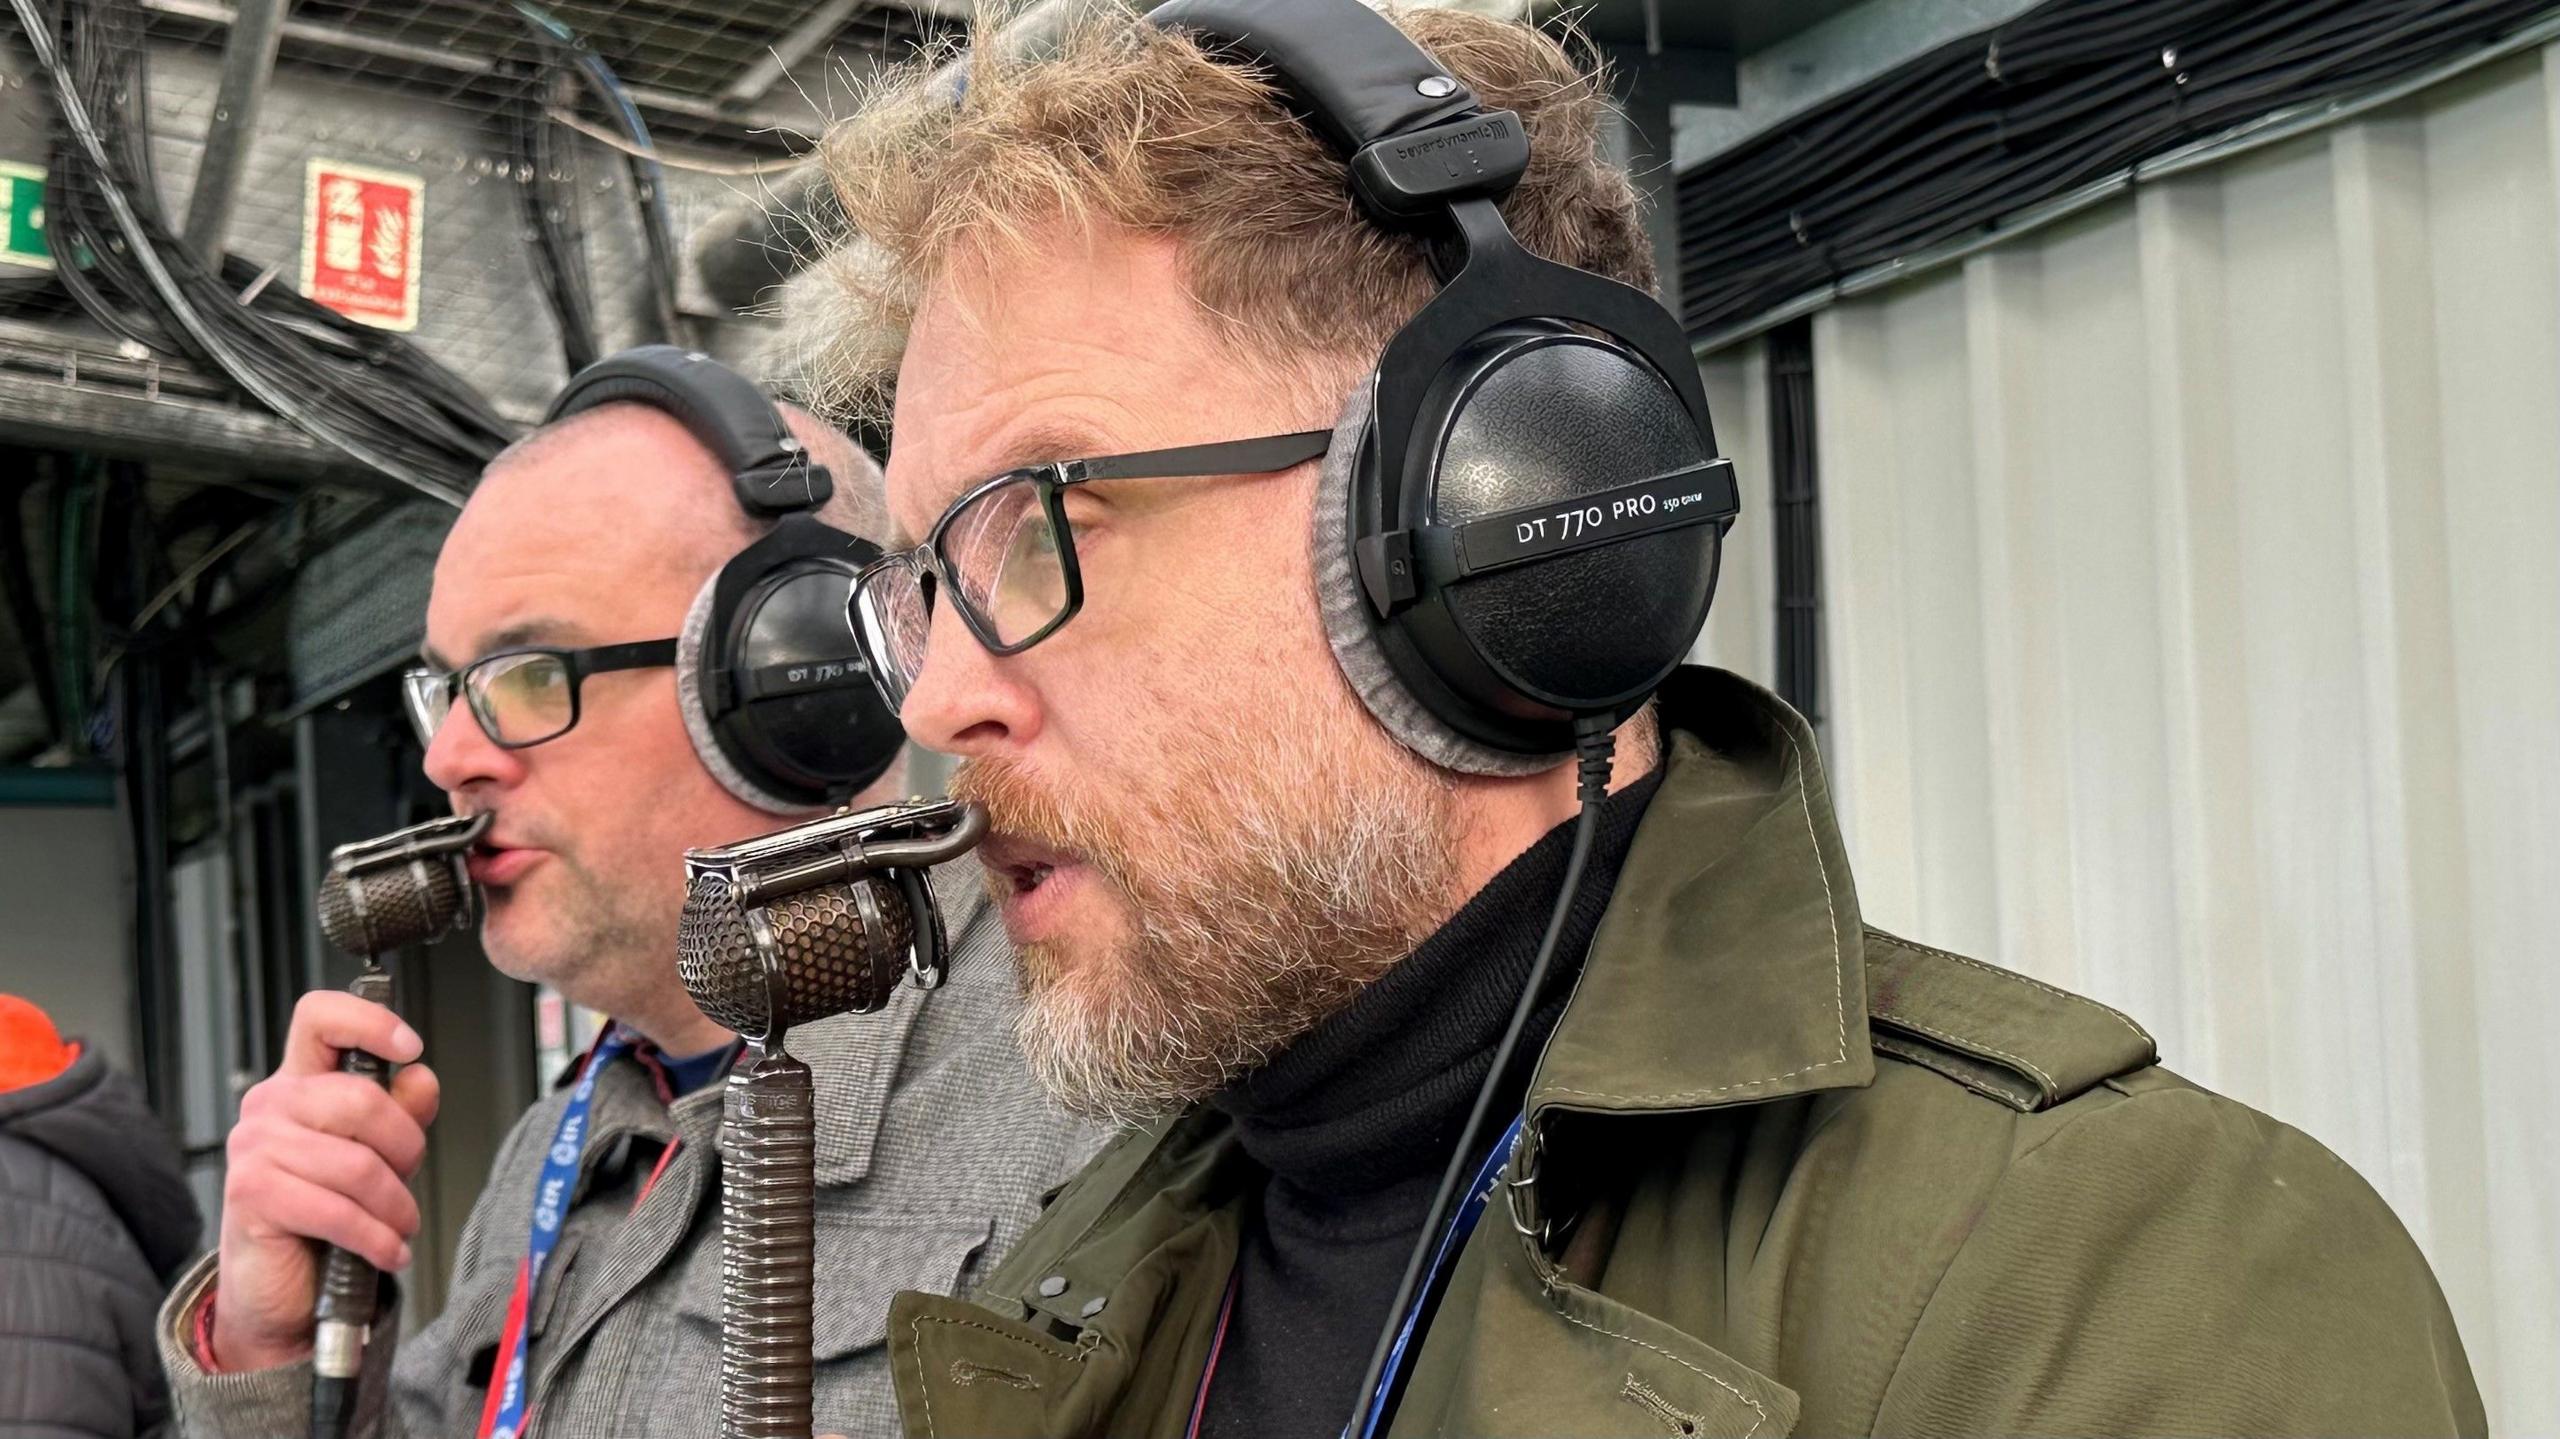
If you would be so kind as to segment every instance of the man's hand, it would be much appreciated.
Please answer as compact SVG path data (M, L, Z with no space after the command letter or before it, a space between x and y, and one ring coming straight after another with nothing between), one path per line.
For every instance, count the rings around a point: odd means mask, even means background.
M413 1063L424 1047L418 1035L387 1008L339 991L307 993L298 1001L278 1071L245 1093L228 1145L211 1357L226 1371L260 1369L296 1361L310 1352L318 1266L313 1239L344 1247L386 1272L406 1268L421 1213L405 1182L419 1166L438 1103L438 1084L430 1069ZM401 1064L387 1093L362 1076L337 1072L340 1051L360 1048Z

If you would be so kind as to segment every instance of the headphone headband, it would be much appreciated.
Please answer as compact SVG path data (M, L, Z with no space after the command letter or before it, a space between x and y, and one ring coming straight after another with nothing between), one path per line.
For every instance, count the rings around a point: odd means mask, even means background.
M1216 58L1269 72L1297 118L1347 162L1347 185L1369 223L1386 230L1426 230L1437 292L1388 339L1329 456L1314 515L1319 604L1334 653L1374 718L1409 748L1442 766L1482 773L1531 773L1572 752L1579 723L1627 716L1683 660L1712 600L1723 532L1740 508L1731 466L1718 457L1700 375L1677 320L1642 288L1533 254L1511 231L1500 207L1528 166L1528 134L1518 114L1491 108L1392 21L1356 0L1172 0L1148 13L1147 23L1188 33Z
M766 520L823 506L833 494L833 477L791 433L778 407L753 382L703 353L665 344L649 344L618 352L576 373L542 418L545 425L609 403L628 400L648 405L679 421L728 471L738 503L749 516Z
M644 403L677 421L729 471L735 500L751 520L771 523L770 531L732 557L700 588L676 643L677 705L698 759L730 795L771 813L789 814L840 802L876 780L897 759L904 733L867 680L843 598L856 570L880 554L875 543L836 530L811 513L833 496L834 479L791 432L779 407L746 377L696 351L658 343L624 351L580 370L550 407L545 425L614 401Z
M1507 195L1526 169L1529 145L1517 117L1507 111L1486 111L1471 92L1385 17L1363 5L1344 5L1321 26L1292 25L1266 0L1174 0L1148 13L1157 27L1186 30L1272 70L1311 126L1351 167L1351 189L1375 222L1393 225L1431 216L1457 200Z

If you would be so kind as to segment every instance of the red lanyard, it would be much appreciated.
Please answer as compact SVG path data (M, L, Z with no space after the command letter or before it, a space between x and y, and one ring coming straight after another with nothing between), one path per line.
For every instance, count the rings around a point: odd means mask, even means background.
M1210 1384L1218 1365L1235 1305L1241 1270L1240 1261L1231 1271L1220 1310L1211 1350L1200 1379L1185 1439L1198 1439L1201 1430Z
M546 1259L566 1219L584 1145L586 1118L595 1083L611 1060L632 1047L631 1038L609 1021L590 1052L545 1162L527 1257L521 1260L496 1352L501 1366L493 1374L477 1433L480 1439L512 1439L531 1430L528 1324L531 1298ZM632 1204L635 1212L664 1172L681 1143L680 1135L666 1146ZM662 1097L667 1096L664 1077L651 1063Z

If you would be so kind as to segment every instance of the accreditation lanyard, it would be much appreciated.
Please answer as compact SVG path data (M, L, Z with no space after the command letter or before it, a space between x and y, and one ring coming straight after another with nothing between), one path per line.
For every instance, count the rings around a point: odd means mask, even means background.
M619 1025L608 1023L574 1087L544 1160L535 1196L526 1257L522 1260L497 1351L502 1365L491 1387L478 1432L480 1439L517 1439L526 1421L530 1301L556 1244L576 1182L596 1081L610 1062L631 1048L631 1039Z
M1445 1229L1402 1322L1375 1392L1363 1397L1363 1409L1344 1430L1345 1439L1374 1439L1386 1413L1387 1397L1395 1393L1402 1368L1415 1342L1425 1314L1431 1310L1449 1264L1479 1221L1497 1185L1503 1169L1522 1132L1523 1119L1517 1115L1481 1163L1460 1206Z
M1363 1408L1343 1429L1343 1439L1374 1439L1385 1410L1384 1397L1394 1393L1405 1361L1453 1257L1478 1224L1523 1127L1522 1118L1516 1116L1482 1162L1457 1211L1451 1216L1403 1319L1376 1390L1363 1398ZM1205 1410L1208 1390L1223 1348L1237 1295L1236 1275L1231 1273L1207 1364L1197 1390L1186 1439L1198 1439Z

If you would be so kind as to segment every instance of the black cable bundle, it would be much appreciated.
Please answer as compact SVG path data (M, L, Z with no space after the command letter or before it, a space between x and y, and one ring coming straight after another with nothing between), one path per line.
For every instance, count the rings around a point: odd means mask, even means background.
M548 103L570 77L548 68L528 83L511 115L511 138L517 163L530 173L521 191L528 227L534 242L535 270L556 320L566 366L573 374L602 355L591 277L586 258L575 146L561 143L562 129L548 114Z
M47 182L48 232L59 260L53 277L86 313L120 337L159 351L180 353L233 381L261 405L374 469L448 503L459 504L480 469L515 432L469 384L404 339L353 322L273 281L272 270L233 256L217 272L185 248L162 211L145 127L148 81L140 8L132 0L9 0L51 82L60 129Z
M1684 172L1677 184L1683 321L1693 334L1739 323L1863 269L1981 229L2001 217L2124 170L2138 161L2286 108L2350 95L2453 59L2552 12L2551 0L2053 0L1985 33L1948 44Z
M513 7L537 37L547 42L586 83L628 142L624 160L633 185L644 244L652 327L648 340L667 343L683 343L678 306L675 250L664 173L650 132L630 94L609 65L582 36L532 0L513 0Z

